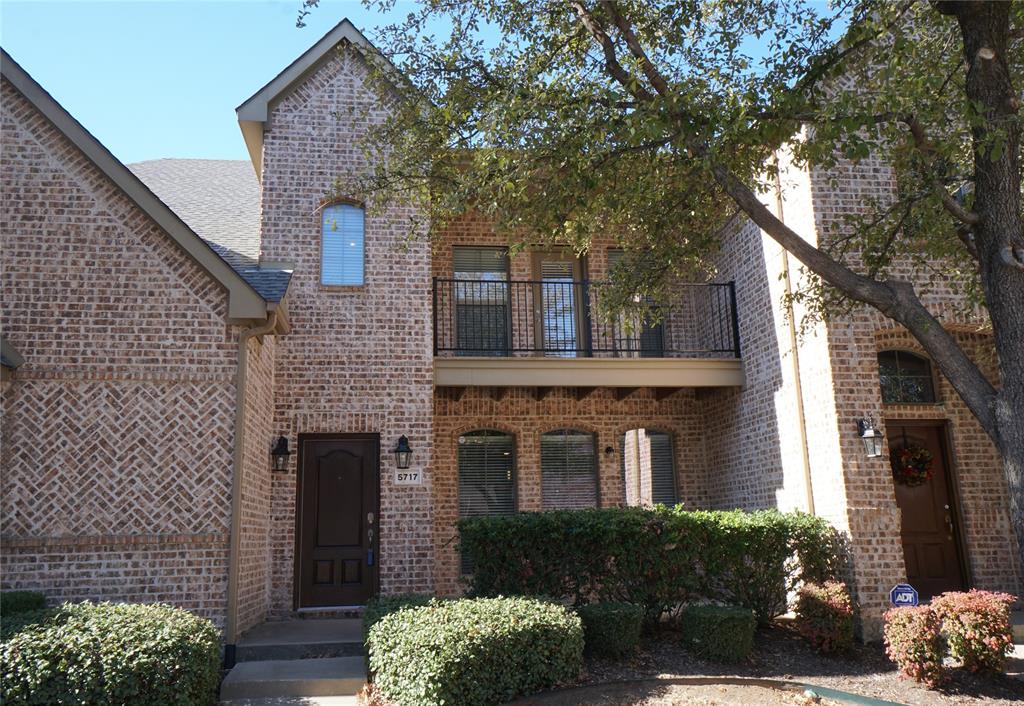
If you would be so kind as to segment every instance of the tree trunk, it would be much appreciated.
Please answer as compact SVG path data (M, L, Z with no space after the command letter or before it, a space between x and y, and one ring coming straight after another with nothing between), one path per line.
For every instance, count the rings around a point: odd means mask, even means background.
M988 430L1002 456L1010 495L1010 512L1022 563L1024 567L1024 268L1003 258L1008 244L1024 249L1024 222L1021 211L1021 126L1017 115L1019 101L1011 82L1007 62L1010 2L957 2L938 5L939 11L955 15L959 23L968 68L966 90L968 99L983 108L984 119L974 126L975 210L980 219L973 230L986 302L992 323L1002 386L995 398L995 434ZM992 132L1005 131L1005 145L1000 154L993 154L988 145Z

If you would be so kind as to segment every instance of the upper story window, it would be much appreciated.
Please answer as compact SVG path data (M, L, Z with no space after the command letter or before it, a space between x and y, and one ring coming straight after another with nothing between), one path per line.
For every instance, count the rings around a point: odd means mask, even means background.
M365 237L364 210L358 206L342 203L325 206L322 213L321 254L321 284L326 285L364 285L364 253Z
M883 403L896 404L932 403L936 401L933 377L930 362L925 358L905 351L891 350L878 353L879 373Z
M510 346L510 323L507 249L494 247L460 247L453 247L453 272L452 293L454 300L454 327L458 355L481 356L497 356L506 355Z
M576 509L598 507L598 481L594 434L568 428L541 434L542 509Z

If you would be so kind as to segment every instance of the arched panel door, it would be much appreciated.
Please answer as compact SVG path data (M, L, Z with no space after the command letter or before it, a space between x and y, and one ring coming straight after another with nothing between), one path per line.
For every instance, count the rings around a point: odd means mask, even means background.
M300 440L301 451L298 494L298 528L296 565L298 597L298 607L348 606L363 605L377 590L377 565L379 470L379 441L374 437L305 438Z

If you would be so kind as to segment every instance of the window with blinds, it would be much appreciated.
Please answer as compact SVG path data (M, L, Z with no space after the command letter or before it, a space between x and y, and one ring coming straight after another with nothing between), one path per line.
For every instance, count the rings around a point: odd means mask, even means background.
M325 285L362 285L364 281L364 212L362 208L348 204L335 204L324 207L322 217L321 252L321 283Z
M468 433L458 438L459 493L459 516L464 517L511 514L515 511L514 469L515 461L513 436L505 433L489 430L481 430ZM472 567L467 559L462 558L462 573L471 573Z
M460 355L479 356L504 355L509 347L509 313L508 262L507 253L504 248L488 247L454 247L453 251L456 345Z
M646 434L649 446L652 494L652 503L670 506L677 504L677 497L674 462L673 444L671 436L667 433L647 429Z
M594 436L590 433L568 429L564 429L541 434L542 509L577 509L598 507L598 479Z
M627 505L654 504L674 505L678 502L673 441L669 433L648 429L633 429L620 437L621 467ZM650 487L650 496L646 497L645 489Z

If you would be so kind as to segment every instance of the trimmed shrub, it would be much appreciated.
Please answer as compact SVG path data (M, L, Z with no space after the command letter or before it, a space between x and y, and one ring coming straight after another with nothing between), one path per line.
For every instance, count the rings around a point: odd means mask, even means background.
M4 592L0 592L0 614L6 617L23 612L40 610L46 607L46 598L44 594L32 591L8 591Z
M570 610L556 604L524 598L490 598L436 601L426 606L399 610L384 617L371 627L368 642L369 659L375 685L385 697L398 706L484 706L501 703L576 678L582 666L583 632L580 618Z
M372 597L368 600L363 613L364 644L369 634L370 628L377 622L387 615L400 610L411 607L418 607L428 605L435 597L430 593L404 593L398 594Z
M852 599L846 585L840 582L825 582L824 584L806 583L797 590L795 610L796 616L795 624L797 631L818 650L823 652L846 651L852 646L854 637L854 608Z
M754 614L750 609L731 606L699 605L686 607L680 614L681 640L684 647L702 657L717 661L730 662L741 661L749 655L753 647L753 641L757 623Z
M612 657L618 657L634 651L638 647L645 613L641 607L629 603L607 602L600 602L581 606L577 610L583 625L585 649L589 654Z
M947 592L932 600L931 606L941 622L941 629L952 656L957 659L968 669L975 672L1001 672L1005 666L1006 658L1013 644L1010 606L1017 600L1013 595L971 589L967 592Z
M762 624L785 612L787 591L794 590L801 580L825 581L837 577L840 560L839 534L822 519L799 513L782 513L772 510L753 512L688 511L677 508L611 508L466 518L458 522L462 551L474 567L470 588L471 596L511 595L551 596L581 605L592 600L627 602L643 607L648 620L654 621L666 612L696 597L727 601L754 610Z
M944 649L941 631L941 622L936 612L929 606L893 608L884 614L884 642L887 655L899 667L901 674L933 688L942 684L947 679L943 665Z
M215 700L220 673L221 658L219 633L212 623L185 611L164 605L68 603L43 615L38 622L27 624L0 645L0 672L3 676L3 702L8 705L77 704L92 703L193 706L207 706Z

